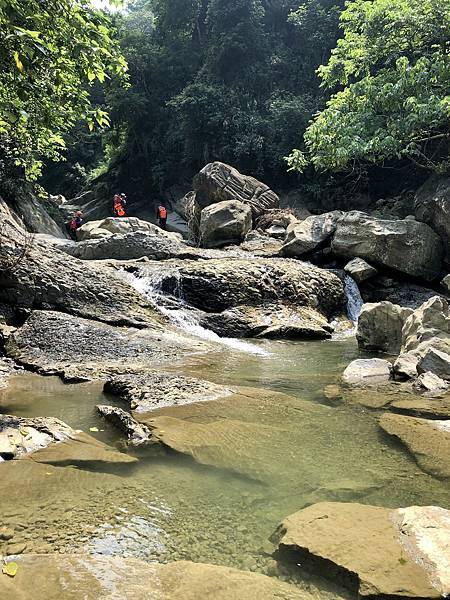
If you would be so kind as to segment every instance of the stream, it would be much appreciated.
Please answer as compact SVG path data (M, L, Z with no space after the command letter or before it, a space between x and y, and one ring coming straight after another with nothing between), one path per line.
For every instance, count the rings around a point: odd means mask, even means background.
M350 594L316 579L296 581L292 573L276 571L267 540L283 517L309 504L325 500L350 501L392 507L430 504L447 506L449 493L444 483L422 472L402 447L383 434L377 424L375 412L328 399L324 388L337 383L345 366L359 354L354 337L324 341L265 341L237 342L239 346L219 345L217 352L194 356L170 368L179 373L222 383L282 392L292 397L285 401L281 396L271 404L259 403L257 394L241 404L231 406L214 417L254 425L254 439L231 438L224 454L231 451L254 468L254 477L199 464L189 457L155 449L139 451L137 464L101 466L92 471L71 466L56 467L27 460L3 463L0 497L0 522L21 532L15 542L23 552L89 552L163 562L182 559L226 565L277 576L317 592L317 598L353 598ZM95 404L119 404L117 399L104 396L101 383L63 384L58 378L28 374L14 375L8 388L0 392L0 410L21 416L54 416L128 453L119 434L96 414ZM265 433L262 440L257 433L262 427Z

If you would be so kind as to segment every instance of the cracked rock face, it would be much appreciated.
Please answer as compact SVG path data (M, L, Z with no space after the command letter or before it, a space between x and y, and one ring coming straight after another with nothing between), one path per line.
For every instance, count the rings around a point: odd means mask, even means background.
M278 557L280 561L289 555L298 562L300 569L308 569L326 577L340 580L349 587L358 591L362 597L422 599L440 598L450 592L450 558L448 551L450 540L450 511L434 506L391 509L352 503L331 503L323 502L311 506L289 516L279 525L271 539L279 544Z

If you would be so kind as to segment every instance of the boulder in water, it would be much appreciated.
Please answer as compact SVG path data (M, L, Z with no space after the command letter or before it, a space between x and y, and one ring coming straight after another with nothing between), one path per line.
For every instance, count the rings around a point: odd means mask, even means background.
M389 302L381 302L379 303L367 303L363 305L358 321L357 338L359 347L365 350L372 351L379 351L394 354L398 354L402 346L402 332L406 319L411 315L413 311L407 308L403 308Z
M438 277L441 269L443 249L439 236L426 224L410 220L387 220L377 219L359 211L353 211L346 214L338 221L332 244L332 249L338 256L349 257L358 257L374 264L388 267L409 275L431 281Z
M391 378L392 368L392 364L386 360L375 358L371 359L358 359L351 362L345 370L342 377L344 382L351 385L369 385L385 383Z
M413 387L420 392L441 392L447 390L449 387L449 383L442 379L437 375L430 371L427 371L420 374L418 378L414 381Z
M343 214L340 210L332 212L308 217L301 222L291 224L287 229L285 242L281 252L286 256L295 257L302 256L325 246L330 240L336 229L337 223Z
M143 444L152 443L150 430L144 425L137 422L129 413L118 407L103 405L97 405L96 408L100 415L104 417L106 420L125 433L131 444L135 446L139 446Z
M360 258L354 258L345 265L344 271L352 277L358 284L363 282L377 275L378 271L364 260Z
M322 502L308 507L285 518L271 538L279 545L278 557L280 561L285 557L299 566L299 570L311 570L320 575L342 583L358 593L360 597L399 599L404 598L437 599L450 593L449 561L447 549L450 542L450 511L434 506L392 509L353 503L336 503Z
M238 244L242 242L252 226L252 221L251 210L249 206L239 201L233 200L229 200L216 203L205 208L201 211L200 226L200 237L202 246L209 248L214 248L232 244Z

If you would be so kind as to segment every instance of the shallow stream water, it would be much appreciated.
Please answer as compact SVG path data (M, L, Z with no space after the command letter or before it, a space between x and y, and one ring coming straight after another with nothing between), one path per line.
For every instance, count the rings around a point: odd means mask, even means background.
M446 484L422 472L405 450L382 433L377 424L377 413L358 406L339 404L326 398L324 387L337 383L345 366L358 355L355 338L319 342L256 342L265 353L238 352L224 346L208 356L194 356L173 368L176 372L217 382L283 392L292 398L275 396L273 402L259 402L257 393L249 393L248 402L221 404L216 413L213 403L209 403L205 420L232 420L236 430L223 449L225 460L242 461L243 468L239 474L230 469L199 465L191 458L154 449L139 453L137 464L103 467L94 470L38 464L31 460L1 464L0 523L15 528L14 542L26 552L87 552L139 557L151 562L182 559L219 564L280 576L271 557L268 539L281 519L313 502L334 500L366 503L391 507L434 504L447 507L450 497ZM125 450L118 434L96 415L95 404L121 404L115 399L104 396L101 384L66 385L57 379L27 374L14 377L8 389L0 392L0 411L23 416L56 416L73 427L91 433L94 437ZM315 592L318 598L353 597L318 579L303 579L296 583ZM185 406L181 418L199 419ZM290 573L280 575L290 581Z

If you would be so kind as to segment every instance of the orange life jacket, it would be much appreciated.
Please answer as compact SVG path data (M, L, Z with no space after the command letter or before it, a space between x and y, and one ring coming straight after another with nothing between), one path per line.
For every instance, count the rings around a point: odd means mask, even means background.
M166 219L167 217L167 211L165 207L160 206L158 210L159 210L159 218L162 219Z
M114 199L114 212L115 212L117 216L121 217L125 215L125 211L122 205L122 201L120 197L121 196L115 196Z

